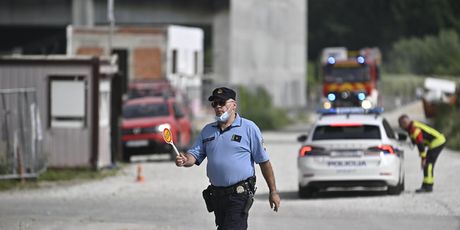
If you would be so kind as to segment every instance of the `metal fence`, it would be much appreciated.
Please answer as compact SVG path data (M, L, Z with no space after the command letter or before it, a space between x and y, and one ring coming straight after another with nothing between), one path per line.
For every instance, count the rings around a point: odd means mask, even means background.
M42 145L43 141L43 136L36 93L35 89L29 88L22 88L18 89L0 89L0 179L14 179L35 178L46 169L46 157L43 151Z

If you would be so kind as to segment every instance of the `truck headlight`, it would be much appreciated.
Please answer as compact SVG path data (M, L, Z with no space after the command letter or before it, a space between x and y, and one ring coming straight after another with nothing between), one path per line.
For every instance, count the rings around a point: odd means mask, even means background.
M323 108L326 109L331 109L332 105L331 102L327 101L323 103Z
M372 107L372 103L368 100L363 100L361 104L361 107L364 109L370 109Z
M171 129L171 125L168 123L164 123L157 126L157 131L160 132L164 132L162 131L166 128Z

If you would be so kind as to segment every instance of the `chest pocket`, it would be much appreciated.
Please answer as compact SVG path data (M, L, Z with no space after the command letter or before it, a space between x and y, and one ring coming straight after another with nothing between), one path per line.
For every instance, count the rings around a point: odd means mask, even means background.
M211 136L202 140L202 143L204 147L204 149L207 155L208 154L214 152L216 148L216 143L217 141L215 136Z

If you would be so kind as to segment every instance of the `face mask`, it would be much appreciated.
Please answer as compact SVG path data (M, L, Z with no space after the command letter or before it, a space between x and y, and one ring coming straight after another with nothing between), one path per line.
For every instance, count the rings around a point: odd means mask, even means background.
M215 116L215 120L218 122L223 123L227 122L230 116L230 113L227 111L225 112L220 116Z

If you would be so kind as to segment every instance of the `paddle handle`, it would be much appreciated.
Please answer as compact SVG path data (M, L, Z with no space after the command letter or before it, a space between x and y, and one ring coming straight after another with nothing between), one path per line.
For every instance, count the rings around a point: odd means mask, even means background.
M180 154L178 150L172 141L171 143L170 143L173 148L173 149L178 157Z

